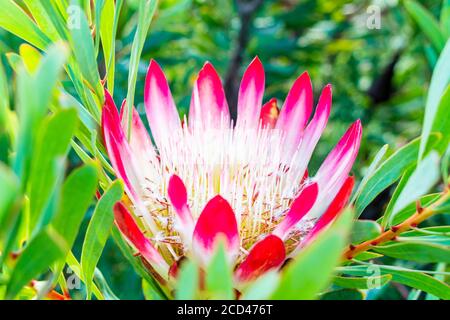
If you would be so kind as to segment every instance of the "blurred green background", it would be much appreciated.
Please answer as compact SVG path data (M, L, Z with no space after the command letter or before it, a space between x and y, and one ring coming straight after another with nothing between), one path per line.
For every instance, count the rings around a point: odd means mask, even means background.
M314 155L310 168L313 172L351 122L360 117L364 127L363 143L353 172L359 180L370 161L381 146L387 143L395 149L420 135L426 92L439 49L427 40L399 0L359 1L333 0L301 1L293 0L213 0L162 0L150 28L139 66L135 103L139 110L143 110L143 92L145 75L150 58L156 59L164 69L181 114L185 114L188 108L193 80L205 61L212 62L221 76L231 105L236 97L240 78L247 64L257 55L263 62L266 73L265 102L273 97L277 98L280 106L294 80L304 71L308 71L312 79L316 102L323 87L328 83L333 84L333 103L331 119ZM116 77L114 97L118 105L126 95L130 53L138 17L139 0L126 0L123 5L117 34L116 51ZM111 240L102 256L99 266L117 296L132 299L142 298L140 281ZM17 52L22 40L0 29L0 51L8 67L4 53ZM419 2L439 20L442 1L425 0ZM402 293L398 288L388 287L382 298L400 298ZM82 230L73 251L79 257L84 233ZM371 206L364 212L365 217L375 217L376 207ZM101 69L100 74L104 75L104 59L100 54L98 62ZM73 152L70 165L76 167L80 161ZM374 206L384 206L382 193ZM65 82L66 89L76 95L70 82ZM84 229L90 220L87 216ZM7 73L12 74L12 70L7 67Z

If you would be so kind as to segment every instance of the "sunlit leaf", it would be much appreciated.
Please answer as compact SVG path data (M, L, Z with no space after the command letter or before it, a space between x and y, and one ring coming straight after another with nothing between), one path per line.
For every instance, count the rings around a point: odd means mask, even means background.
M49 43L48 37L43 33L26 13L12 0L0 0L0 7L2 8L0 11L0 27L14 34L37 47L41 49L45 49Z
M425 114L420 145L419 158L420 160L425 154L425 150L429 143L429 136L432 131L434 122L439 111L439 104L444 93L447 88L450 81L450 40L447 40L445 47L442 51L434 69L428 93L425 109ZM447 109L446 113L448 116L448 105L443 106ZM444 121L449 119L439 119L439 121ZM448 134L446 134L447 138Z
M58 177L61 178L62 172L60 172L61 166L57 163L63 160L68 153L71 139L75 131L77 120L77 112L73 109L67 109L58 112L44 121L40 128L36 143L33 160L31 167L29 180L30 216L29 226L30 232L42 221L43 216L43 212L56 185Z
M360 266L344 267L340 269L346 274L360 276L366 276L371 274L375 270L379 270L380 274L392 274L392 281L400 283L432 294L446 300L450 299L450 286L430 276L420 272L404 269L388 266L374 265L372 266Z
M121 182L117 180L108 188L97 204L86 232L85 239L83 243L81 259L81 264L88 295L90 298L92 281L95 269L107 240L114 220L113 207L120 199L123 193L123 187Z
M437 51L441 51L445 44L445 37L442 33L440 29L439 24L429 11L428 11L421 5L417 2L412 0L408 0L404 2L406 9L420 27L422 31L428 38L433 44Z
M87 165L73 172L68 178L64 184L58 210L50 225L37 234L25 248L18 259L11 276L7 289L6 297L11 299L17 295L21 288L34 278L48 269L52 263L60 259L64 259L69 252L75 238L84 215L92 199L97 183L97 169L91 165Z
M435 244L423 242L406 241L404 242L394 243L381 246L374 247L375 251L388 256L400 259L420 262L422 263L443 262L450 263L450 251L449 246Z

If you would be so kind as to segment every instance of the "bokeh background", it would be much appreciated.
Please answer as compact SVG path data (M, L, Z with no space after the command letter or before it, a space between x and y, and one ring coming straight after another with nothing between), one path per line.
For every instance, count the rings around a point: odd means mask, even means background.
M212 62L221 76L231 105L235 101L240 78L247 64L257 55L262 60L266 73L265 102L274 96L281 105L293 81L304 71L308 71L312 79L316 102L323 87L328 83L333 84L333 107L329 124L316 150L310 170L313 172L351 122L358 118L362 120L364 128L363 142L354 170L355 177L360 178L375 154L384 144L389 144L393 150L420 135L426 92L438 51L420 31L400 0L357 1L335 0L162 0L150 28L139 66L135 103L139 110L143 110L143 85L149 61L152 57L161 64L169 80L180 114L185 114L189 105L192 84L197 73L206 60ZM123 5L117 34L116 79L114 97L118 105L126 95L130 52L137 21L138 0L126 0ZM121 298L142 299L140 280L111 240L102 256L99 266L115 294ZM5 52L17 52L23 41L0 29L0 51L7 67ZM389 194L389 188L364 212L363 217L373 219L385 204ZM422 0L421 4L439 20L442 1ZM385 299L402 297L402 287L388 286L379 295ZM84 232L81 232L73 253L79 257ZM79 165L79 159L72 153L70 166ZM104 69L104 59L100 54L98 64ZM68 81L67 91L75 92ZM90 220L87 216L84 228Z

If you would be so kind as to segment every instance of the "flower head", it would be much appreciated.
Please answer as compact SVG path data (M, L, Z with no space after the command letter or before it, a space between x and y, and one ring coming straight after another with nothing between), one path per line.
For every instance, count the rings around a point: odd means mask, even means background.
M327 85L323 90L313 115L313 92L309 75L305 72L295 81L280 111L274 98L262 106L265 79L262 64L256 57L244 73L239 90L236 124L232 122L220 78L211 63L205 63L194 84L188 118L180 119L166 79L159 65L152 59L146 76L144 103L154 145L137 112L133 109L129 140L125 132L123 106L120 115L107 91L102 117L102 124L105 143L115 174L123 180L130 204L118 203L115 207L115 221L124 236L148 263L161 281L168 281L173 266L183 257L196 259L201 266L207 265L219 241L225 244L230 263L236 266L235 277L237 284L255 279L268 270L279 268L288 256L293 255L310 242L333 221L347 203L353 187L353 179L349 174L359 148L362 130L359 120L352 124L322 164L314 177L308 177L307 165L329 118L332 97L331 86Z

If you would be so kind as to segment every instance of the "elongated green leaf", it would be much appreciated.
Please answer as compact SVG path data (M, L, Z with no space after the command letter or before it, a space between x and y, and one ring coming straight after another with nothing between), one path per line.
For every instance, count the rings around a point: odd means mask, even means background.
M426 263L437 262L443 262L450 263L450 247L446 246L423 242L417 242L409 241L407 242L402 242L390 244L374 247L375 251L385 255L400 259L408 260Z
M50 42L48 38L37 26L23 10L12 0L0 0L0 27L14 34L37 47L40 49L45 49Z
M182 264L179 276L177 280L177 285L175 295L176 299L181 300L192 300L196 298L198 293L199 287L199 267L192 261L187 261Z
M412 0L406 0L405 3L405 7L408 12L414 19L424 33L439 53L445 45L445 37L442 33L440 29L439 25L435 18L421 5L417 2Z
M119 17L122 3L122 1L117 1L114 4L114 0L105 0L105 2L101 14L100 33L104 57L106 64L107 82L107 86L110 93L113 94L114 90L115 68L115 39L117 30L118 18Z
M441 24L441 29L443 33L445 38L450 38L450 0L443 0L441 12L440 22Z
M327 230L323 233L310 245L302 250L294 262L289 265L283 273L280 284L271 298L278 299L312 299L317 298L318 294L326 287L330 280L333 271L338 263L345 245L348 232L351 226L351 221L354 213L348 208L337 221Z
M339 268L343 273L351 275L362 276L366 276L371 274L373 269L377 269L382 275L388 274L392 274L392 281L400 283L432 294L442 299L449 300L450 298L450 286L430 276L420 272L388 266L376 265L370 266L356 266Z
M83 274L82 275L81 265L71 251L69 253L66 258L66 263L76 276L83 281L84 281ZM104 300L105 298L103 295L94 283L92 285L92 292L96 297L96 298L100 300Z
M421 138L421 141L419 155L419 160L424 156L425 150L429 143L429 136L432 131L433 125L439 108L439 104L444 93L450 81L450 40L447 40L447 43L441 53L434 69L428 93L425 110L425 114ZM445 106L448 110L448 106Z
M408 218L413 214L416 212L416 201L409 203L404 209L403 209L398 212L393 218L391 225L395 225L400 223L407 219ZM420 198L420 202L423 207L426 207L430 205L440 198L440 194L435 193L437 194L432 194L424 196Z
M356 215L359 216L367 205L374 200L376 196L400 178L404 170L416 161L420 143L420 139L416 139L398 150L386 160L382 163L372 176L368 180L361 192L360 196L356 199L355 206Z
M351 241L353 244L357 244L366 240L371 239L377 236L381 233L381 226L377 223L375 221L367 220L358 220L354 222L352 231L351 232Z
M17 101L17 110L20 121L20 128L17 141L16 154L13 165L14 170L18 176L20 176L24 182L28 177L30 163L35 139L38 128L48 109L54 86L57 82L58 76L62 69L67 55L67 51L65 46L61 44L56 44L50 48L42 59L36 73L32 75L27 74L24 69L19 70L18 78ZM30 92L34 92L31 96Z
M439 103L431 130L432 133L438 133L442 135L442 136L438 143L433 146L433 150L434 149L440 153L438 154L443 154L450 145L450 92L450 85L448 85Z
M51 264L60 259L64 259L69 252L75 238L84 215L91 201L97 185L97 169L91 165L87 165L74 171L67 179L63 187L58 210L50 225L44 229L27 245L17 261L8 284L6 296L9 298L15 297L22 287L40 274L46 271Z
M53 219L51 224L54 229L63 236L66 241L67 246L70 250L72 246L83 218L93 199L94 194L97 188L98 179L97 174L97 168L93 165L87 165L77 170L68 177L63 186L61 197L57 211Z
M10 169L0 162L0 188L1 192L0 201L0 250L2 253L2 258L4 254L4 250L3 245L12 229L12 225L15 221L17 216L17 212L19 207L20 189L20 184L18 179Z
M2 98L1 100L0 98L0 133L1 135L6 126L9 108L9 99L8 84L5 72L2 62L0 58L0 94Z
M87 229L82 249L81 262L83 273L83 275L89 298L91 293L92 280L94 275L95 268L98 262L111 230L114 219L113 211L113 207L120 199L123 193L123 187L121 181L115 181L104 194L98 202L93 215Z
M99 269L95 268L94 276L94 280L97 284L99 289L102 293L106 300L120 300L112 290L108 284L102 273L101 273Z
M126 102L126 107L124 117L124 121L126 121L126 127L129 128L131 123L132 115L131 111L133 106L136 83L138 71L139 62L148 30L157 6L158 2L157 0L141 0L139 8L139 19L137 28L132 45L129 68L128 83L128 88Z
M380 223L383 228L386 228L392 221L390 220L396 217L392 217L393 210L396 203L406 184L414 171L415 167L415 165L411 165L410 167L406 169L401 178L394 191L394 192L389 201L385 211L384 214L381 219L381 223Z
M345 288L369 289L378 288L383 286L391 280L392 276L388 274L384 275L379 276L373 275L366 277L349 277L335 276L333 282L336 285Z
M221 243L218 247L207 269L206 278L206 287L209 297L207 298L216 299L233 299L233 293L232 272L231 268L227 259L225 250L225 246Z
M22 253L13 271L7 287L6 296L5 294L6 299L13 299L18 294L22 287L31 281L31 280L47 270L51 263L62 257L64 253L67 249L65 241L58 232L51 228L46 228L39 233L29 244Z
M73 25L69 27L71 38L71 45L77 64L81 71L84 77L90 85L92 89L94 89L98 97L103 101L103 91L97 66L95 49L88 22L85 14L81 8L75 4L71 5L72 14L74 18ZM67 23L71 24L71 20Z
M41 0L23 0L29 10L40 29L47 37L53 41L59 40L59 36L57 31L46 11L45 5L50 6L52 5L49 3L43 4Z
M66 157L69 149L71 139L75 131L77 120L77 114L75 109L62 110L50 117L41 126L37 140L32 164L30 174L29 184L30 212L29 228L31 232L39 223L43 217L43 212L56 185L57 179L64 173L57 170L61 167L56 164Z
M328 292L324 294L321 296L321 300L363 300L363 295L361 291L354 289L340 289L342 290L337 290Z
M354 194L350 203L354 203L354 202L359 196L364 189L366 185L368 180L372 177L378 167L380 163L387 151L389 146L386 144L378 151L366 172L365 171L364 177L358 187L358 188Z
M432 186L436 184L440 177L439 157L436 152L432 152L417 166L416 170L412 173L398 197L393 207L391 216L389 218L389 222L391 223L396 214L410 203L418 199L432 188Z
M399 237L399 241L406 241L411 242L409 241L416 242L434 244L450 247L450 233L444 234L446 233L438 234L440 233L432 234L425 235L424 233L419 236L403 236ZM423 232L427 232L426 230Z
M240 299L243 300L268 300L278 286L280 278L278 272L268 272L259 278L246 289Z

